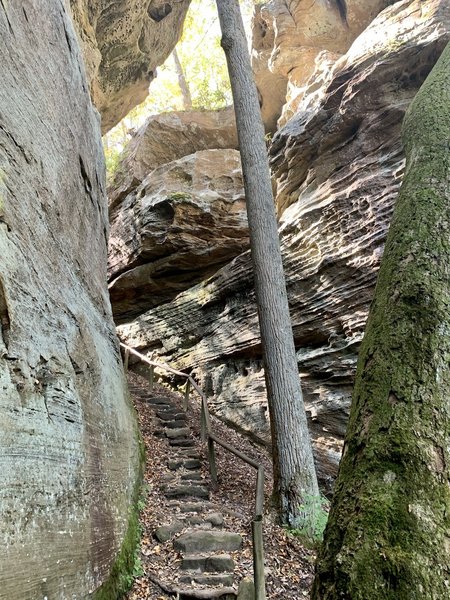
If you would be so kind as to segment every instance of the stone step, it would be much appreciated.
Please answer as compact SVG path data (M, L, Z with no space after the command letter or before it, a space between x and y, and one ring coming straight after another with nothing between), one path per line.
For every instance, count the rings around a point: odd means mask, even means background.
M238 534L224 531L199 530L190 531L178 537L174 542L175 549L186 554L193 554L210 553L223 551L226 552L239 550L242 544L242 537Z
M187 460L183 458L185 457L174 460L170 460L168 463L168 468L171 470L177 470L182 468L191 471L196 471L200 469L202 464L200 460L196 459L187 459Z
M178 429L183 428L186 424L186 419L182 419L163 421L165 420L160 419L160 421L164 426L165 427L169 429Z
M169 439L169 445L173 446L174 447L187 447L191 448L191 447L195 446L195 441L189 438L176 438L174 439Z
M175 537L173 536L182 531L185 526L183 522L175 520L170 524L158 527L155 531L154 534L156 538L159 542L164 543Z
M192 471L193 472L186 473L181 475L181 480L199 481L203 480L203 477L201 473L199 473Z
M165 491L165 496L168 498L173 498L188 497L193 496L195 497L209 499L209 491L205 486L187 485L180 485L168 488Z
M161 409L156 411L156 416L163 421L183 420L187 419L185 413L181 413L179 410L173 409L167 409L163 410Z
M161 407L160 410L162 410L162 406L166 406L170 408L172 407L172 405L169 399L163 397L149 396L151 397L147 397L147 403L157 406Z
M182 428L174 429L166 429L165 432L167 438L172 439L187 438L190 434L190 429L186 427Z
M189 584L196 583L200 585L209 586L231 586L233 583L233 574L211 574L207 575L193 573L183 575L179 577L179 582Z
M208 502L202 502L190 502L182 503L178 504L179 508L182 513L199 513L204 511L211 507L211 504Z
M221 586L217 588L210 588L204 589L196 587L181 586L176 589L177 595L177 600L236 600L237 597L235 589L231 587L225 587Z
M177 455L181 458L190 458L200 460L201 456L198 451L194 448L179 448L177 451Z
M219 573L228 572L233 572L235 563L229 554L219 554L215 555L187 555L183 557L180 567L181 570L187 570L197 572Z

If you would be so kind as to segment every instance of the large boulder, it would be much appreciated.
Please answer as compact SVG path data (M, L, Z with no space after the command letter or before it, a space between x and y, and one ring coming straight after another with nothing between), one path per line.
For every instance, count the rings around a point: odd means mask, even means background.
M153 170L136 190L127 195L123 202L111 211L111 228L109 248L109 267L110 293L116 323L129 320L150 308L171 300L181 291L206 278L248 247L248 228L239 151L233 149L200 151Z
M138 186L149 173L159 166L168 163L199 151L211 149L238 149L238 143L236 126L233 107L229 107L220 110L200 111L175 111L151 116L135 134L128 144L119 165L109 192L111 206L114 206Z
M166 2L159 0L70 0L70 4L78 32L86 63L92 98L96 106L102 115L102 130L104 134L121 120L134 107L144 101L148 94L149 84L155 76L157 67L163 63L172 51L180 36L185 16L191 0L181 0Z
M382 12L329 73L319 70L318 83L307 91L296 115L274 138L271 155L281 217L280 232L299 367L320 478L325 483L336 473L347 417L359 343L362 337L393 205L402 178L404 160L400 137L400 125L406 109L448 40L450 28L450 6L446 0L402 0ZM160 356L181 368L193 371L208 394L212 408L220 417L264 441L270 441L260 343L249 253L240 256L209 279L177 296L172 302L149 311L133 324L119 328L121 336L138 349Z
M103 156L98 118L89 98L82 59L70 18L59 0L0 2L0 257L0 537L3 543L0 558L0 597L5 600L95 598L100 587L104 598L115 598L111 573L119 574L133 550L133 515L130 509L138 480L139 452L135 418L129 402L106 286L106 241L108 225Z

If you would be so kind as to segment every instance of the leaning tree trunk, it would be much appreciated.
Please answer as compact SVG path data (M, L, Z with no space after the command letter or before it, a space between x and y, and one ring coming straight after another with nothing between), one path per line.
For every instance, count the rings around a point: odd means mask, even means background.
M393 216L359 360L349 426L325 538L318 560L312 598L316 600L420 600L441 600L450 596L450 366L450 49L450 44L420 90L407 113L403 126L403 138L407 159L406 173Z
M179 86L182 96L183 106L183 110L191 110L193 106L192 103L192 99L190 91L182 65L176 48L175 48L172 53L173 58Z
M286 290L264 134L256 87L253 79L242 18L237 0L217 0L220 22L222 30L222 46L226 54L234 101L245 188L256 296L261 334L268 400L271 422L275 482L274 489L282 523L292 526L307 525L317 504L318 487L301 390Z

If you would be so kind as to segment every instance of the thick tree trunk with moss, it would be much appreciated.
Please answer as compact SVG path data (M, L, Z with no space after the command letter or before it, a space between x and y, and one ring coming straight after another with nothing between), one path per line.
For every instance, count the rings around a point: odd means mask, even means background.
M222 32L222 45L226 55L234 102L246 197L253 269L264 362L265 376L271 424L274 472L274 490L281 522L292 527L313 529L312 522L319 504L319 493L306 417L301 390L284 276L264 133L256 86L254 82L238 0L216 0Z
M407 169L390 229L359 360L349 426L325 538L317 564L312 600L441 600L450 596L450 366L450 44L412 103L403 123L403 138L407 159Z

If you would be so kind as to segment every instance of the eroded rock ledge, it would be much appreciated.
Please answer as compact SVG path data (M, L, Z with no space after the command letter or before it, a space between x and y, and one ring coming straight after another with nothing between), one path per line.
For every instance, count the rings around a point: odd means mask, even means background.
M154 78L156 67L162 64L172 51L180 36L185 16L191 0L180 0L165 2L161 0L130 0L118 2L114 0L69 0L84 55L93 102L102 115L102 130L104 134L115 125L134 107L145 100L150 82Z
M318 67L318 79L312 77L295 115L275 137L271 151L271 161L277 188L277 200L281 216L280 231L300 372L320 476L323 483L329 483L336 471L345 428L359 342L362 336L393 204L401 181L404 162L399 136L400 124L407 107L450 37L450 7L445 0L403 0L385 9L361 35L332 69ZM131 345L194 372L209 394L212 408L220 417L266 442L269 434L259 336L248 254L242 254L206 281L180 294L171 302L148 311L132 324L119 328L120 334Z

